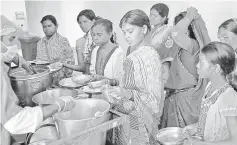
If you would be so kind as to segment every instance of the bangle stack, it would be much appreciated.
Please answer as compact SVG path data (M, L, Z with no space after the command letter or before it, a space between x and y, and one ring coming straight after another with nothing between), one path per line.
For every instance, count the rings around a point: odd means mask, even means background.
M119 85L119 81L115 79L109 79L109 84L112 86L118 86Z

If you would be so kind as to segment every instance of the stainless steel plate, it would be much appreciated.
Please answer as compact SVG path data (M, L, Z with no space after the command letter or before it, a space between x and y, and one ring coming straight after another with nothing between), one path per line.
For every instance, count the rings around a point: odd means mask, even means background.
M158 131L157 138L160 143L164 145L178 145L182 144L185 138L183 129L178 127L167 127L169 128L165 128Z

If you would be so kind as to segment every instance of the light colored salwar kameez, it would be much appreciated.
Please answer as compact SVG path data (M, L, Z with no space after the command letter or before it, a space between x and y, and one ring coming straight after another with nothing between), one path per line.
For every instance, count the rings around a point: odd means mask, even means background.
M230 85L226 84L223 88L213 93L209 96L205 96L208 94L206 93L205 93L202 99L201 108L201 113L199 118L198 127L198 131L197 135L202 137L204 141L220 141L224 140L229 139L230 135L228 129L226 118L226 117L231 116L237 116L237 93ZM211 86L210 82L207 86L206 92L208 92L211 87Z

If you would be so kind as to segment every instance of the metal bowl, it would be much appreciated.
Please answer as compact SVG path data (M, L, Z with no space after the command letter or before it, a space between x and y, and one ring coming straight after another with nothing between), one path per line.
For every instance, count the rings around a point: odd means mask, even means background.
M37 94L33 96L32 101L41 106L49 105L54 103L54 102L57 97L66 96L71 96L75 98L78 94L79 93L75 90L66 89L62 88L55 88L57 89L53 89L47 90L43 92Z
M182 128L176 127L170 127L166 128L159 130L157 136L157 140L163 145L182 145L184 141L185 137L184 134L183 136L184 130Z

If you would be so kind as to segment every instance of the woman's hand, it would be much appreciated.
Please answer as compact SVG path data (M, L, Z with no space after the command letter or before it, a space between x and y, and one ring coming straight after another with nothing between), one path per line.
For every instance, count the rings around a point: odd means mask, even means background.
M23 62L22 60L22 66L21 67L25 69L28 73L32 75L38 73L36 71L31 64L31 63L28 62L24 60ZM19 61L20 61L20 60L19 59Z
M63 96L58 98L57 98L55 102L56 105L57 103L58 107L59 107L58 112L63 111L69 111L73 109L76 104L76 103L72 97L70 96Z
M191 20L199 18L201 16L198 14L198 10L194 7L189 7L187 10L187 16L189 16L189 18L193 19Z
M118 102L121 98L121 88L119 87L112 87L107 84L102 87L102 92L106 98L107 101L111 103L115 103L115 105L117 101Z
M94 74L92 76L92 80L90 81L99 81L103 79L105 79L107 78L102 75Z
M52 63L49 65L50 69L59 69L63 67L63 63L59 61L59 62Z

